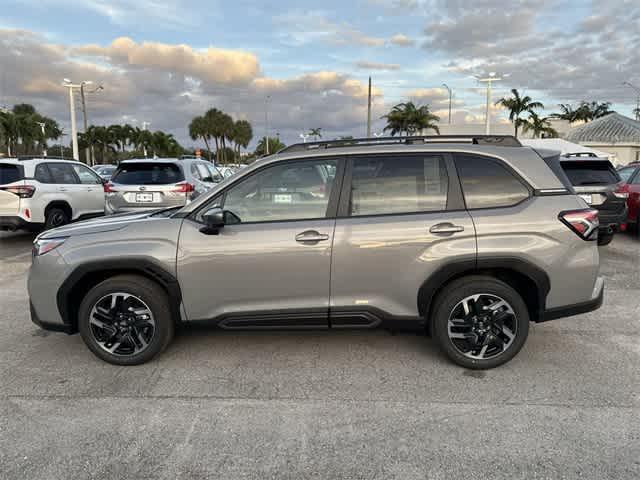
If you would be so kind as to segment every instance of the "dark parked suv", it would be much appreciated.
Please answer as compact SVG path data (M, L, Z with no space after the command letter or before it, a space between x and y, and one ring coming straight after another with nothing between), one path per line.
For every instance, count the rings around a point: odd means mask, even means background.
M36 238L29 282L32 320L45 328L80 333L89 348L103 360L124 366L148 361L170 344L176 323L205 320L227 330L296 328L305 329L387 328L393 330L415 330L431 336L450 359L467 368L492 368L513 358L527 339L530 321L541 322L594 310L602 304L604 281L599 274L598 213L568 189L555 171L535 150L520 145L513 137L442 137L374 138L298 144L248 166L184 207L114 216L48 231Z
M568 153L559 158L561 165L576 193L590 205L599 211L599 226L598 245L606 245L611 242L615 233L620 231L621 225L627 222L627 208L626 204L628 193L619 192L622 181L618 173L608 159L597 157L594 153Z

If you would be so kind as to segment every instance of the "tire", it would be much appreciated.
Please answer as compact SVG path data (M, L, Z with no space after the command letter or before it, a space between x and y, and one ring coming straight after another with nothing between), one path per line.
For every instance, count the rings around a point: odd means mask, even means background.
M514 289L502 281L488 276L468 276L451 282L437 295L432 312L431 326L434 337L439 347L454 363L469 369L490 369L506 363L518 353L524 344L528 335L530 318L527 307L522 298ZM463 313L465 300L470 312L467 316ZM474 307L479 309L481 316L474 316ZM490 306L496 307L496 313L490 314ZM474 296L478 296L476 300L468 300ZM501 300L506 303L500 305ZM480 346L487 343L486 347ZM455 321L449 322L450 318Z
M70 222L70 216L66 210L58 207L52 207L47 210L45 218L45 222L44 229L47 230L65 225Z
M91 289L82 302L79 309L78 326L82 339L90 350L99 358L114 365L137 365L149 361L162 352L170 343L174 334L174 324L167 294L158 284L144 277L132 275L121 275L107 279Z
M605 234L599 234L598 237L597 242L599 246L604 246L608 245L612 242L614 235L613 233L609 233Z

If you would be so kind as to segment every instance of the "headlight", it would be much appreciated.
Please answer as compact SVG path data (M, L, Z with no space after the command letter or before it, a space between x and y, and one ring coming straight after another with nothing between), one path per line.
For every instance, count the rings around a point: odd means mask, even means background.
M61 245L66 241L67 237L62 237L58 238L42 239L37 239L34 241L33 252L33 256L39 256L47 253L53 250Z

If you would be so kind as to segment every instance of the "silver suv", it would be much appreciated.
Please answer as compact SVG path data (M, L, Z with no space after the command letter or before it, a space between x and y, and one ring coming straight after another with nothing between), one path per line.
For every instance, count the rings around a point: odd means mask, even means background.
M394 331L415 330L431 336L450 359L467 368L492 368L513 358L526 341L530 321L541 322L594 310L602 304L603 288L597 245L598 216L573 190L552 155L522 146L512 137L477 137L472 138L422 137L353 140L295 145L249 166L185 207L110 217L51 230L36 238L29 282L32 320L44 328L80 334L92 352L107 362L122 365L140 364L156 356L170 343L177 323L210 320L223 329L334 329L383 327Z
M184 159L139 159L122 161L105 186L106 198L105 210L107 214L155 209L166 207L182 206L204 193L223 180L223 176L212 163L196 158L186 158Z

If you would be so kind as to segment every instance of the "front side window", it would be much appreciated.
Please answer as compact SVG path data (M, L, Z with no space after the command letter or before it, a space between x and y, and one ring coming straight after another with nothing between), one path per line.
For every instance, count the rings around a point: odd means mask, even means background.
M632 175L635 171L635 167L626 167L628 168L623 168L619 170L618 169L618 174L623 182L628 182Z
M87 167L81 165L73 164L72 166L82 184L100 184L102 183L99 177L92 171Z
M269 167L250 176L228 190L224 202L224 209L230 211L240 218L242 223L251 222L277 221L321 218L325 217L335 177L330 177L325 174L328 166L336 166L338 161L332 160L290 162Z
M76 175L72 166L73 165L62 163L48 163L47 165L52 178L54 183L59 184L75 184L79 183Z
M448 176L443 158L438 155L422 155L418 156L395 156L355 158L353 164L350 210L351 216L441 211L446 209L448 186Z
M467 154L456 154L455 159L456 166L460 178L467 208L474 209L505 207L515 205L530 197L530 191L523 183L498 160L482 156Z

